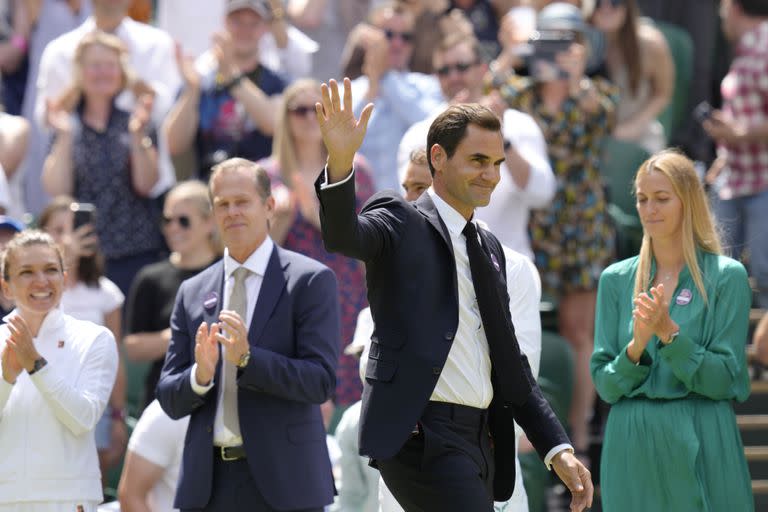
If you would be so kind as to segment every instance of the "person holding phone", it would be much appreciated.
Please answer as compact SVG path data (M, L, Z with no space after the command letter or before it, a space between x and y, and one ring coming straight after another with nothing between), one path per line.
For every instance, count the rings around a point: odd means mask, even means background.
M529 226L535 263L541 274L543 289L558 300L558 323L560 334L570 342L575 351L575 389L569 418L574 446L578 452L585 452L589 445L588 421L594 404L594 390L589 373L589 361L592 351L596 289L600 273L613 258L614 232L606 210L606 200L599 168L602 142L614 127L617 91L603 78L591 79L585 76L588 54L584 36L587 27L578 8L572 5L558 2L548 5L538 14L537 27L540 32L559 33L565 41L572 37L572 42L562 51L555 52L553 58L560 73L507 78L499 87L499 92L510 107L527 113L533 117L542 131L547 142L547 151L556 180L556 192L550 206L532 211Z
M69 196L55 197L41 213L38 219L38 226L51 236L62 249L67 274L61 300L61 308L67 314L77 319L90 321L108 328L116 340L120 340L124 296L117 286L103 274L103 259L94 230L94 206L89 204L78 204ZM124 366L119 363L117 378L107 407L95 430L96 443L102 475L106 475L106 470L117 465L125 450L128 438L127 428L125 423L126 381Z
M49 234L31 229L17 234L7 245L1 261L3 294L16 301L16 307L0 328L1 371L0 390L0 506L1 510L40 512L63 511L95 512L103 496L93 431L105 408L116 377L118 356L114 338L107 328L66 315L59 306L65 284L64 260L60 248Z
M605 429L601 463L602 509L627 512L664 511L754 511L751 480L732 402L746 400L751 390L745 351L752 294L745 269L740 263L723 255L714 219L707 204L706 195L691 160L672 149L653 155L639 167L634 182L638 213L643 227L643 239L639 255L611 265L603 273L599 282L594 353L591 360L591 372L599 394L611 407Z

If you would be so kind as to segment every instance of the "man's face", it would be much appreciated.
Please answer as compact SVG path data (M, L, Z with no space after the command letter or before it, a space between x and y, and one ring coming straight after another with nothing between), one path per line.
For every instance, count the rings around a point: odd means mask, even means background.
M409 163L404 175L402 185L405 190L405 199L408 201L414 201L419 198L424 191L432 184L432 177L428 165L409 162Z
M92 0L93 7L96 12L106 14L113 16L126 15L131 4L131 0Z
M383 19L380 27L384 32L388 42L389 60L390 68L397 70L407 70L413 51L413 20L411 16L398 13L392 13Z
M274 209L274 200L271 195L266 199L262 198L257 188L253 171L242 167L219 172L211 181L211 191L214 217L224 245L228 248L233 258L242 263L254 251L261 245L268 233L268 225Z
M260 39L268 31L268 26L266 22L259 14L247 8L234 11L226 16L226 28L232 39L233 48L236 55L243 56L247 56L251 55L258 50L258 44Z
M433 68L439 80L444 97L449 100L453 98L462 90L466 90L469 95L468 102L475 102L482 95L482 89L484 69L473 50L471 43L464 42L442 51L436 52L433 58Z
M471 123L467 128L465 136L458 145L452 157L448 158L442 147L437 144L430 148L433 165L435 169L434 186L436 193L468 219L476 207L489 205L491 194L500 179L500 166L504 159L503 140L500 132L487 130Z

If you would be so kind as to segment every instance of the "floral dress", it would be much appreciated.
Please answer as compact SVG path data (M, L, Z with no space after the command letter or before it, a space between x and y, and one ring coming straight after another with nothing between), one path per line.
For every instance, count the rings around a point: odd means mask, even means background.
M367 290L365 282L365 269L361 262L337 253L330 253L325 250L321 232L298 212L296 218L281 246L286 249L305 255L318 261L329 267L336 275L338 282L338 294L341 317L340 357L337 372L337 380L335 400L336 404L342 406L350 405L361 399L362 385L359 374L359 365L356 357L343 354L343 349L352 341L359 312L367 306ZM356 208L358 213L365 202L373 193L373 183L368 166L361 157L356 157L354 161L356 189ZM279 164L273 157L260 162L268 172L273 182L273 187L282 183Z
M502 85L499 91L510 107L527 113L533 117L539 125L547 142L549 156L557 184L556 193L549 207L532 211L529 226L536 266L541 274L543 287L550 293L559 295L570 292L596 289L600 274L614 256L614 230L606 210L605 191L599 170L602 141L612 130L615 106L618 99L614 88L606 81L599 79L592 81L600 100L596 112L588 113L579 108L577 98L567 98L556 113L549 112L544 105L532 79L514 76Z

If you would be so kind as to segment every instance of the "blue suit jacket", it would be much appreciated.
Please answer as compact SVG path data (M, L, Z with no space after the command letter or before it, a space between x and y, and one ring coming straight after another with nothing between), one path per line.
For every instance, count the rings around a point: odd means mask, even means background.
M250 470L259 491L274 509L301 509L325 506L333 500L334 485L319 405L333 395L340 340L340 329L336 277L330 269L311 259L275 246L268 263L248 333L251 355L248 367L238 371L238 402L240 425ZM191 388L190 375L194 360L195 333L201 322L216 323L223 303L224 265L221 261L183 283L179 290L171 320L172 337L157 388L158 401L172 419L191 415L185 442L181 472L175 503L176 508L203 508L211 498L213 459L213 428L217 402L221 359L218 364L213 388L204 396L197 395ZM216 304L204 303L214 295L218 297Z

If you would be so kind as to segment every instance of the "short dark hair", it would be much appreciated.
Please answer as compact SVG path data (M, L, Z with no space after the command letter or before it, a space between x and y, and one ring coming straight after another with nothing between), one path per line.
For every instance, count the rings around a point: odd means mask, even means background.
M481 62L482 58L482 50L479 41L474 35L461 32L449 32L441 38L440 42L435 48L432 55L433 63L436 56L444 53L462 44L468 44L470 47L476 62Z
M734 2L739 4L745 15L757 17L768 17L768 0L733 0Z
M226 160L212 167L212 171L209 180L208 187L211 204L213 204L212 184L215 177L222 172L235 170L241 168L248 170L253 172L254 181L258 194L264 201L271 196L271 180L266 170L260 165L244 158L235 157Z
M501 124L499 118L488 108L476 103L451 105L432 122L427 137L427 160L431 174L434 176L435 170L432 162L431 149L433 145L439 144L446 153L448 158L452 157L461 140L465 137L467 126L472 124L489 131L501 131Z

